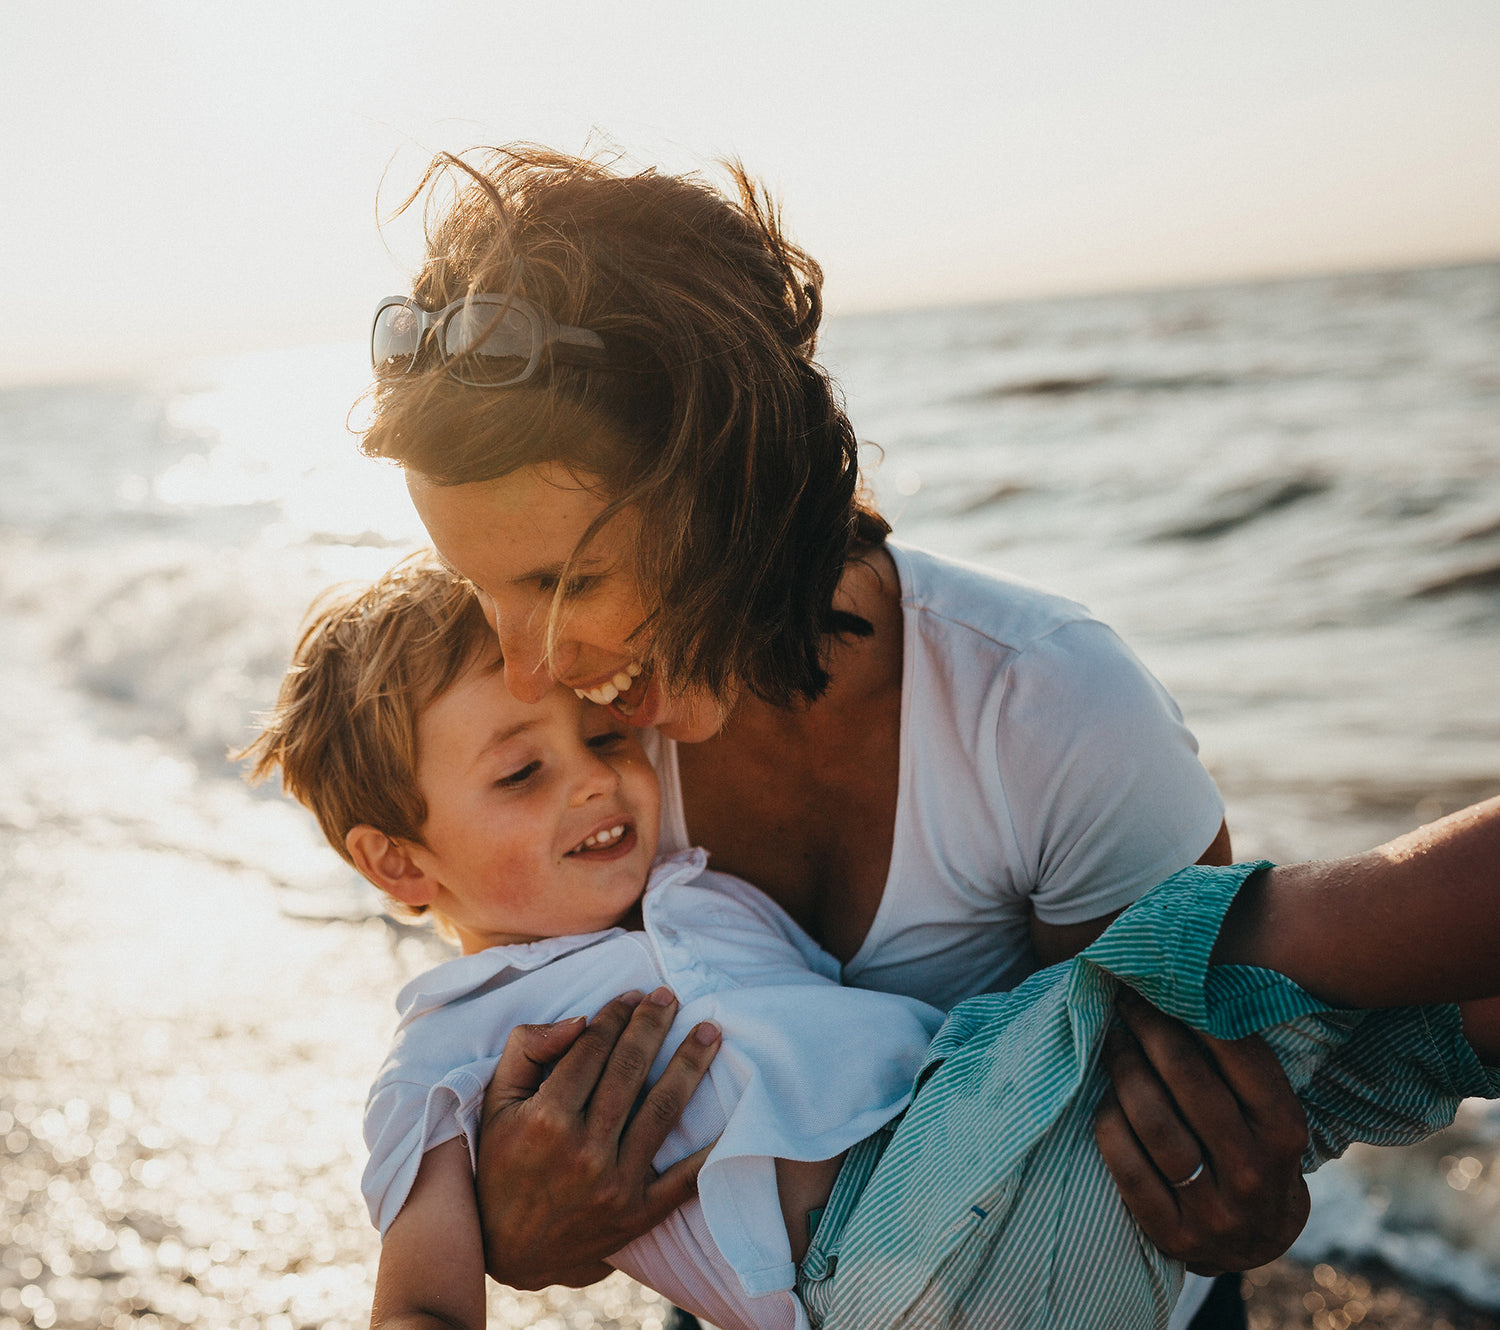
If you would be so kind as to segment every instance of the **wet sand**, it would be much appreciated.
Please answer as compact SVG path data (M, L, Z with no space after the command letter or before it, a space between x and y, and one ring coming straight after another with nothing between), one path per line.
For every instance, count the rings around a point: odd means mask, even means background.
M432 959L421 941L378 922L314 923L285 917L265 877L165 846L153 850L106 822L8 829L0 817L0 896L7 921L0 944L0 1141L4 1162L0 1219L0 1329L70 1327L339 1328L366 1325L378 1247L356 1187L364 1156L358 1126L364 1090L383 1053L396 987ZM1442 1327L1495 1330L1500 1322L1375 1277L1280 1262L1252 1276L1251 1323L1253 1330ZM492 1326L661 1330L662 1300L618 1276L589 1290L520 1294L491 1289Z
M1500 1319L1474 1309L1437 1291L1407 1288L1381 1268L1348 1269L1322 1264L1311 1266L1285 1259L1249 1273L1246 1282L1250 1330L1348 1330L1350 1326L1377 1327L1381 1330L1500 1330Z

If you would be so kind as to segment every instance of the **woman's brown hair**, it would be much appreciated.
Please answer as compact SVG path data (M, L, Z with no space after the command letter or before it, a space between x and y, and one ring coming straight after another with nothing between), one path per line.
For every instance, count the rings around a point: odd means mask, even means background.
M883 541L889 530L861 490L856 441L835 386L813 358L822 309L820 267L784 236L774 201L736 164L729 167L733 198L692 176L620 171L610 164L523 146L435 159L404 207L428 197L428 256L415 284L415 299L432 311L474 292L513 292L542 306L560 323L593 330L605 340L608 363L601 367L552 364L525 386L497 389L461 385L438 363L378 383L364 452L398 461L434 484L457 485L496 479L529 465L554 461L599 480L608 506L584 536L580 550L614 513L629 505L642 516L634 571L648 616L638 631L643 656L672 688L701 687L722 699L736 684L779 706L814 699L824 691L830 634L870 632L867 622L833 609L833 597L850 554ZM553 631L565 607L562 588L553 611Z

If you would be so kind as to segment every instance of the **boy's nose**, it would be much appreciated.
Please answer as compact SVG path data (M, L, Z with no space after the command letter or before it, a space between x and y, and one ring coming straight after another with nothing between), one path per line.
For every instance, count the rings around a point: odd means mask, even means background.
M579 807L594 798L612 793L619 783L619 774L613 766L590 750L585 750L585 761L579 772L574 788L572 802Z

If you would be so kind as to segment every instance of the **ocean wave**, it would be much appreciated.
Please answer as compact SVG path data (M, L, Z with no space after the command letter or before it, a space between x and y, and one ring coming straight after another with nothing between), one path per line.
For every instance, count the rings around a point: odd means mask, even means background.
M997 384L972 394L968 400L989 401L1031 397L1044 398L1066 397L1100 392L1139 393L1175 393L1219 389L1239 385L1247 380L1242 376L1207 371L1193 373L1156 375L1111 373L1047 376Z
M1500 1141L1500 1115L1495 1105L1472 1102L1464 1104L1453 1127L1417 1145L1397 1151L1356 1145L1342 1158L1308 1179L1315 1203L1310 1221L1290 1254L1308 1262L1332 1259L1376 1260L1423 1284L1452 1291L1476 1306L1500 1312L1500 1174L1495 1163Z
M1410 593L1413 599L1431 599L1456 595L1469 592L1483 592L1500 591L1500 558L1493 562L1459 570L1425 583Z
M1204 541L1219 537L1264 517L1329 492L1333 487L1333 481L1325 475L1309 473L1304 475L1270 479L1241 486L1218 493L1192 520L1160 530L1153 538L1164 541Z

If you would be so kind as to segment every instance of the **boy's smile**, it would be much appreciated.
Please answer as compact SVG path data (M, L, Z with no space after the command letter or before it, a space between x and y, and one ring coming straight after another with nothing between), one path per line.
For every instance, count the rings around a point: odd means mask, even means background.
M634 732L601 708L560 687L552 687L539 702L520 702L508 692L495 652L475 661L418 719L417 786L428 807L419 843L405 846L411 865L403 890L386 887L399 896L415 892L456 929L466 953L501 944L604 929L620 922L640 900L657 844L659 801L657 778Z

